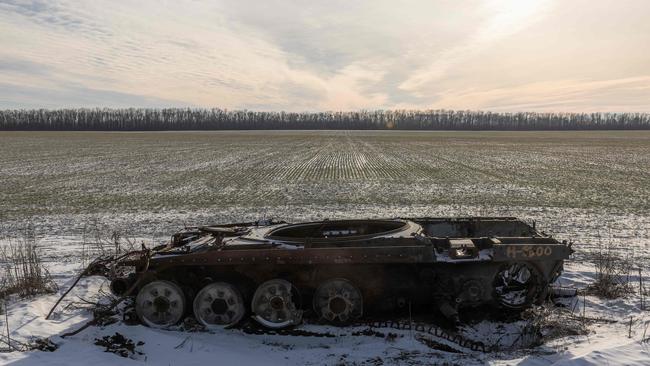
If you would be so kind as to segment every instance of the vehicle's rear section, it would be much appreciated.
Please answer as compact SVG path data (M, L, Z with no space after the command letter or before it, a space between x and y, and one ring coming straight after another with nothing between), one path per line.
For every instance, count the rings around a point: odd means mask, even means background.
M524 309L545 297L549 286L561 273L564 260L572 253L571 245L565 242L560 242L552 237L537 231L534 223L528 223L513 217L471 217L469 218L420 218L412 220L421 225L427 238L435 249L437 263L434 272L441 288L434 289L440 308L450 317L457 317L458 309L490 303L500 308L514 310Z
M519 219L511 217L470 217L466 218L416 218L410 220L422 226L424 232L427 236L434 237L466 238L477 237L529 237L541 236L535 229L534 224L529 224Z

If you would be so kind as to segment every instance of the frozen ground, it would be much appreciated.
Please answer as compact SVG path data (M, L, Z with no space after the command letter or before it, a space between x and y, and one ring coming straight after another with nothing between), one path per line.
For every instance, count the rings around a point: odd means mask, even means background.
M593 254L610 246L618 256L632 258L650 280L650 132L483 132L253 131L245 132L99 133L0 133L0 238L18 237L26 226L33 226L47 267L63 290L82 266L80 242L96 233L106 238L114 231L151 241L163 240L183 225L252 220L271 217L290 221L328 218L375 217L508 215L537 221L538 227L560 239L574 240L577 251L561 279L562 285L583 287L594 278ZM99 278L88 278L72 294L55 320L43 320L57 295L40 296L32 301L11 300L7 313L12 336L21 341L33 336L51 336L61 347L54 353L37 352L0 354L0 363L23 364L154 364L175 365L216 363L265 364L519 364L532 365L571 364L649 364L648 343L642 343L650 312L639 310L639 296L608 302L588 295L584 306L586 317L603 317L617 322L589 324L590 335L565 337L533 349L488 354L446 352L430 348L409 331L377 330L399 334L393 342L376 336L352 335L357 329L340 329L304 324L304 329L335 334L335 338L251 335L235 330L207 333L153 330L142 326L111 325L104 328L93 327L72 338L60 339L56 335L80 326L91 316L80 299L95 299L107 285ZM125 360L94 345L94 339L117 332L146 343L139 348L145 354ZM468 337L506 341L520 333L521 323L505 324L485 321L464 330Z
M54 352L0 353L0 363L15 365L86 365L143 364L166 365L203 365L207 363L252 365L317 365L326 364L371 365L469 364L580 365L600 364L650 365L650 344L647 340L650 335L650 312L639 310L640 300L637 295L622 299L608 301L590 296L564 300L567 306L576 308L575 312L590 318L608 319L608 322L588 322L589 335L563 337L531 349L522 349L517 339L522 330L523 322L484 321L465 326L461 333L471 339L482 341L488 345L497 344L508 351L489 353L474 352L421 332L380 328L372 329L384 336L358 334L368 327L339 328L309 324L298 327L303 330L334 335L334 337L319 337L245 334L242 330L225 330L210 332L191 332L179 330L154 330L141 325L131 326L119 323L101 327L92 327L72 337L62 339L58 335L77 328L92 317L85 301L95 301L102 298L107 289L107 281L100 277L90 277L82 281L62 304L53 320L45 320L45 316L59 295L42 295L30 301L12 299L7 307L8 321L12 339L25 342L34 337L50 337L60 348ZM81 237L42 237L39 243L48 261L46 265L63 291L69 285L80 268ZM126 358L122 358L94 344L97 338L113 335L118 332L142 345L135 348L142 353ZM594 278L593 265L570 260L560 281L562 285L583 288ZM453 350L441 350L427 345L422 339L432 340L450 346ZM0 323L3 330L6 326L4 318ZM385 336L392 332L395 338Z

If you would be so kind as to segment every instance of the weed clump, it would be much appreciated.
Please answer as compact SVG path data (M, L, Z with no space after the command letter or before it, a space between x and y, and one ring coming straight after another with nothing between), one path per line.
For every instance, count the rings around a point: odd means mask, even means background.
M0 246L0 276L2 282L0 282L0 299L3 299L10 295L15 294L21 297L31 297L39 294L56 292L59 289L47 270L43 265L39 250L33 230L26 230L26 234L21 238L17 240L11 240L5 245Z
M586 289L587 294L594 295L603 298L610 299L614 299L627 296L635 292L631 283L630 278L633 268L633 261L628 257L624 258L617 256L611 246L597 252L594 259L596 274L596 279Z
M530 348L539 346L549 341L570 336L584 335L588 334L588 330L585 320L575 316L566 309L547 304L528 309L522 313L522 318L526 321L526 325L522 328L519 336L516 342L523 348Z

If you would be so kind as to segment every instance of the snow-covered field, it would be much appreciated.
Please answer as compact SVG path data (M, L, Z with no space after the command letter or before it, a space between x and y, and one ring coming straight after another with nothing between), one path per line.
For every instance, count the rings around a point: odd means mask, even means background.
M44 263L63 292L82 266L82 242L97 235L108 238L113 231L151 243L164 239L183 225L236 221L273 217L290 221L329 218L375 217L508 215L536 220L538 227L560 239L574 240L577 251L560 280L562 285L583 288L595 278L593 254L608 247L620 256L632 258L650 285L650 133L644 132L489 132L371 132L320 131L252 132L94 133L0 133L0 238L13 241L27 225L34 228ZM66 340L57 336L78 327L92 317L84 300L97 300L108 289L104 279L93 277L84 279L61 306L54 320L43 319L58 295L44 295L28 300L11 299L6 310L12 338L21 341L46 335L61 347L55 352L0 353L1 364L149 364L176 365L213 363L268 364L359 364L363 365L422 364L629 364L650 365L650 343L641 340L650 337L650 311L641 311L639 294L616 300L605 300L590 296L568 299L566 305L587 318L602 318L610 321L587 322L588 335L562 337L530 349L512 348L488 354L463 350L459 353L430 348L418 332L383 329L373 329L385 336L363 335L366 328L337 328L308 324L299 328L336 337L315 337L247 334L240 330L224 330L215 333L155 330L139 325L114 324L104 327L92 327ZM516 339L524 323L503 323L492 320L466 326L462 331L466 337L507 346ZM118 333L145 344L136 347L144 354L125 359L94 345L95 339ZM6 322L2 316L0 334L5 334Z
M373 215L372 205L387 209L445 205L454 206L579 208L588 210L647 214L650 206L650 131L463 132L381 131L210 131L202 132L116 133L73 132L0 132L0 197L3 205L0 220L39 218L46 215L147 213L162 214L208 210L218 215L223 211L232 211L238 217L240 208L262 215L267 210L298 207L311 215L328 214L327 209L341 205L339 210L363 205L372 209L366 215ZM321 206L331 206L321 213Z

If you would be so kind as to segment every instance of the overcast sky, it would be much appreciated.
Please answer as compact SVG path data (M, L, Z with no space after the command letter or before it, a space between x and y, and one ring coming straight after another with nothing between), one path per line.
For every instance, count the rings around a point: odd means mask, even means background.
M237 0L229 1L120 1L0 0L0 108L119 107L217 107L235 109L306 111L376 109L475 109L499 111L587 111L650 112L650 0L544 0L312 1Z

